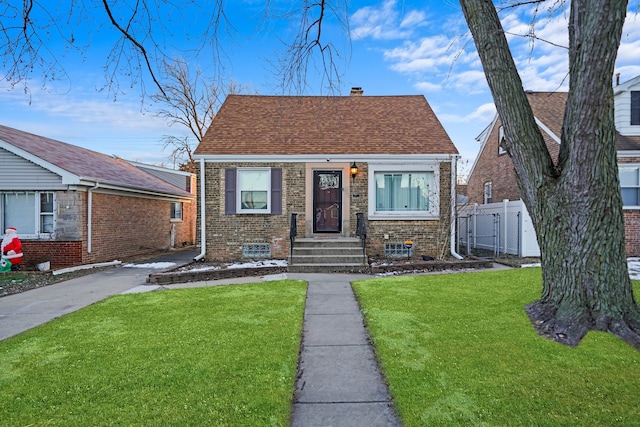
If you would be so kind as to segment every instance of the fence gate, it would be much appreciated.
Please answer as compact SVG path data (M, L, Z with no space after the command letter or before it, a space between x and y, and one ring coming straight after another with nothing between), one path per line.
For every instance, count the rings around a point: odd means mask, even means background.
M496 258L500 251L500 214L496 213L488 213L486 214L475 214L462 217L458 217L458 253L463 246L467 255L471 254L474 249L480 249L491 252Z
M496 203L480 205L469 205L458 208L457 221L457 243L458 253L464 253L468 254L478 249L489 251L496 256L501 253L515 255L521 257L536 257L541 255L531 219L522 200L513 201L505 200L501 203Z

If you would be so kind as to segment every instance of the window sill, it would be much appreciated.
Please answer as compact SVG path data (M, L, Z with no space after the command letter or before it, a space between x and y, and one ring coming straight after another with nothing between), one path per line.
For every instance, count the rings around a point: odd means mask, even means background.
M421 214L400 214L388 215L374 214L370 215L367 219L371 221L380 220L396 221L417 220L438 220L440 219L438 215L419 213Z

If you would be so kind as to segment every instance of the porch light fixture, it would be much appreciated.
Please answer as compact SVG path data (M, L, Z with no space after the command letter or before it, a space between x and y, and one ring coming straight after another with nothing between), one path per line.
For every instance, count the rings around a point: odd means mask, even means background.
M351 164L350 171L352 179L353 180L354 180L358 172L358 168L355 161Z

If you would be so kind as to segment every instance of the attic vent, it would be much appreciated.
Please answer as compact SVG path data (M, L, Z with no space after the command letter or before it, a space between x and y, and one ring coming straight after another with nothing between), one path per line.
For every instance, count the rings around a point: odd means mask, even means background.
M353 96L362 96L364 92L362 88L363 87L352 87L351 90L350 95Z

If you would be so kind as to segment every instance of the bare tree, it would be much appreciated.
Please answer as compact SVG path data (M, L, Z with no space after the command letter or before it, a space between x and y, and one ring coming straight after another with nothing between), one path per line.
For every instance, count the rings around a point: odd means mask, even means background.
M505 148L513 160L521 193L531 216L540 244L543 275L542 297L525 308L533 324L541 335L565 344L577 345L589 330L608 331L640 350L640 311L635 301L627 269L624 236L624 224L616 155L616 134L614 120L612 78L628 2L624 0L572 0L570 4L569 31L569 93L565 111L559 158L556 164L548 152L529 105L494 3L483 0L461 0L462 9L473 37L499 114L505 130ZM543 1L528 1L521 3L535 4Z
M289 18L295 17L299 18L299 25L293 36L293 40L283 40L285 48L280 57L274 63L274 69L279 78L281 87L285 92L304 93L309 84L309 72L315 70L321 77L320 87L330 93L339 93L342 74L348 62L350 47L345 48L338 45L339 42L350 41L349 27L348 0L336 0L330 1L324 0L316 1L303 0L298 7L285 14L272 13L276 19Z
M617 171L613 106L612 76L628 2L624 0L572 0L570 6L568 55L570 88L565 113L559 159L555 164L547 150L528 103L494 3L486 0L459 0L483 65L486 77L505 130L505 148L514 161L521 193L534 223L542 252L543 286L541 298L526 308L535 328L542 334L563 343L577 345L588 330L610 331L640 350L640 310L635 302L626 264L621 194ZM28 91L28 77L40 71L46 80L59 78L65 70L47 50L47 38L56 35L77 50L72 23L88 19L87 9L96 6L83 0L68 0L68 10L54 13L41 3L30 0L5 0L0 5L0 52L6 80L13 84L23 83ZM132 2L101 0L107 24L118 36L108 59L105 74L109 88L119 88L118 75L130 76L134 85L144 69L162 94L167 98L167 89L157 77L159 65L168 57L165 36L171 37L171 26L163 23L159 16L181 15L183 5L157 0L140 0ZM332 88L340 77L336 39L326 27L348 29L347 0L313 2L304 0L296 11L300 17L300 25L279 65L283 84L302 92L308 80L307 70L318 68L327 87ZM217 0L208 6L209 24L199 36L215 47L225 19L222 0ZM517 0L503 3L509 7L528 5L564 5L564 0ZM213 116L202 113L200 120ZM188 111L187 126L193 113ZM272 2L265 0L268 10ZM196 125L194 136L200 133Z
M195 146L202 140L216 113L227 95L248 92L249 88L234 82L225 84L213 78L207 79L199 69L191 72L186 62L182 60L173 60L164 63L164 90L153 95L152 99L163 107L158 110L157 115L165 120L171 125L177 124L185 127L191 135L180 137L173 135L165 135L162 140L163 149L172 148L169 157L174 166L178 165L179 169L195 173L196 164L192 154Z
M159 75L163 65L172 55L171 38L178 23L182 23L181 31L191 30L184 17L184 8L199 8L199 15L208 17L207 23L197 28L198 34L188 34L193 40L193 53L207 48L207 54L217 66L222 53L218 42L220 32L228 27L222 6L223 0L215 0L204 5L194 2L175 3L158 0L139 0L131 2L120 0L106 1L70 0L55 3L30 0L3 0L0 4L0 55L4 73L3 77L11 86L22 85L27 94L34 75L41 77L43 86L51 81L68 79L63 59L50 50L50 44L64 43L69 52L75 52L84 57L94 35L99 32L112 38L112 48L106 55L104 68L105 82L103 89L109 90L115 98L124 88L139 85L144 96L146 92L144 75L148 76L158 91L163 92L164 88ZM128 83L120 83L122 77L130 78ZM103 14L95 13L97 8Z

